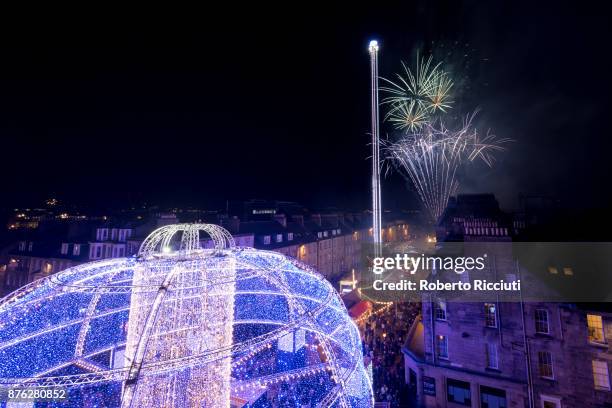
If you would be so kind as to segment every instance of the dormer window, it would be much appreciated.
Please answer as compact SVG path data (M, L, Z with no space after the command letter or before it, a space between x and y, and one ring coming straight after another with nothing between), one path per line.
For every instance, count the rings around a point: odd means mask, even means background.
M97 231L96 236L96 240L99 241L103 241L108 240L108 228L98 228Z
M294 233L288 233L287 236L288 241L292 241L294 237L293 234Z
M281 243L283 241L283 237L282 234L277 234L276 237L276 241L277 243Z
M271 237L270 235L266 235L266 237L265 235L263 241L265 245L269 245L271 242Z

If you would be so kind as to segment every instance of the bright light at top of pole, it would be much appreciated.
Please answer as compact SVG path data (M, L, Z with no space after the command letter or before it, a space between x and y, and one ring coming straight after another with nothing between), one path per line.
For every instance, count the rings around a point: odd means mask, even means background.
M378 41L376 40L371 40L369 44L369 48L370 52L374 51L378 51L379 47L378 45Z

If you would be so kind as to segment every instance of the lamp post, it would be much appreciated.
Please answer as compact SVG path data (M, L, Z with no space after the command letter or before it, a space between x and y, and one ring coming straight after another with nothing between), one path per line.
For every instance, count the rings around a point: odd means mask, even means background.
M373 233L374 255L377 257L381 255L381 245L382 241L381 230L381 202L380 179L380 157L379 134L379 111L378 88L378 56L379 46L377 40L373 40L369 42L369 47L371 70L371 106L372 136L372 203L373 225Z

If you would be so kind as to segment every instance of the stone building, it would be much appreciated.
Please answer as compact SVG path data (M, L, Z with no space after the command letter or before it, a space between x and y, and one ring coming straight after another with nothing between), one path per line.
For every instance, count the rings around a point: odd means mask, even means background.
M607 303L582 303L523 301L522 297L506 301L493 298L478 303L445 298L429 292L422 297L422 313L412 324L403 351L407 385L418 407L539 407L546 408L611 406L612 402L610 389L609 364L612 357L608 343L612 336L612 311ZM447 242L476 243L490 254L483 277L513 280L525 273L511 258L512 239L519 239L513 214L502 213L492 195L460 196L450 205L438 226L437 237L442 246ZM585 271L580 266L548 258L550 264L545 272L562 285L577 286L577 278Z

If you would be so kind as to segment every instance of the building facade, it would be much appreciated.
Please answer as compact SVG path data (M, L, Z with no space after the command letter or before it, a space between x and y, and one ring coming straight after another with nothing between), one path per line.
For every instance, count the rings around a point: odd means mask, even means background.
M609 367L612 356L609 345L612 334L612 316L607 304L583 304L515 301L460 302L446 299L427 293L422 298L422 313L413 323L403 349L406 383L418 406L429 407L531 407L546 408L611 406L612 402L610 388ZM490 255L486 271L509 281L521 276L518 268L504 248L511 248L511 243L521 225L517 225L511 214L501 212L492 195L460 196L450 205L439 224L437 234L438 242L480 242ZM570 264L561 268L551 267L549 272L559 274L570 283L575 273Z

